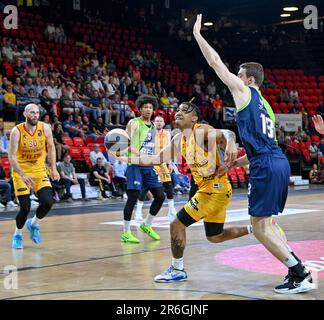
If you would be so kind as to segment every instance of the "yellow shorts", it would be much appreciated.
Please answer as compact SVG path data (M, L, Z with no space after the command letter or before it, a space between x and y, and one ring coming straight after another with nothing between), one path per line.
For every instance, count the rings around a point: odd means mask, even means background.
M170 182L172 181L170 171L167 165L165 164L163 164L159 166L154 166L154 168L156 171L160 179L160 181L161 183ZM161 168L161 167L163 168L163 173Z
M198 192L195 195L184 207L185 211L197 222L203 219L206 223L225 223L227 207L232 197L232 189L230 188L223 193L214 193L210 194Z
M32 189L37 193L37 192L43 188L48 187L52 187L50 181L50 180L46 172L42 173L37 173L34 175L28 175L34 180L35 184ZM22 179L20 175L13 173L13 183L15 191L16 196L21 196L30 194L30 190L29 188Z

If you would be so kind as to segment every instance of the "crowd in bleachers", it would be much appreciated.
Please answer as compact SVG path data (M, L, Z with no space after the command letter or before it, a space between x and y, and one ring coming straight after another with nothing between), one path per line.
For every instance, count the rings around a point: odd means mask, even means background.
M5 121L23 121L22 113L25 106L32 102L41 106L41 120L52 126L58 161L63 163L70 154L72 161L84 161L90 169L99 164L89 156L99 148L103 151L101 158L109 176L107 183L110 192L117 194L110 184L117 178L116 183L121 185L121 197L124 193L123 176L114 177L114 162L104 154L103 137L112 126L124 125L139 114L134 101L142 94L150 94L158 97L160 105L153 115L162 115L168 128L174 128L174 111L181 99L195 97L197 104L201 106L202 116L205 121L218 127L223 127L223 106L233 106L232 96L226 88L217 86L214 81L208 81L203 69L191 76L188 72L181 71L179 66L153 49L152 45L145 42L146 29L127 28L115 23L100 22L95 24L70 21L69 25L70 33L66 32L63 25L46 24L41 16L23 12L22 23L23 27L18 30L2 30L0 57L0 117L4 116ZM312 131L311 116L316 113L324 114L323 99L324 77L306 76L302 70L267 69L265 83L261 91L276 113L303 113L303 126L299 132L292 136L283 131L278 133L279 141L289 154L301 154L307 162L324 155L317 150L322 149L323 141L319 143ZM186 178L187 170L179 170L175 163L173 178L176 192L187 192L189 187ZM229 175L233 185L246 185L247 179L246 171L242 168L231 170ZM4 132L2 127L0 131L0 157L6 159L9 145L8 132ZM259 44L266 50L267 44L263 36ZM4 160L4 171L8 179L8 163ZM64 185L69 196L69 190L65 180ZM213 45L227 45L217 42ZM72 177L71 183L78 181Z

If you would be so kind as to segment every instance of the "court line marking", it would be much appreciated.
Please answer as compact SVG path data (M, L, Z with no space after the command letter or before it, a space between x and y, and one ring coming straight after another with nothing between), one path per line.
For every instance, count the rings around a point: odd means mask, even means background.
M112 291L110 292L117 291L145 291L178 292L189 292L193 293L214 294L228 296L238 297L245 298L253 300L267 300L261 298L242 295L231 293L218 292L208 291L185 289L154 289L132 288L128 288L130 289L122 288L118 288L112 289L109 288L105 289L94 289L78 290L64 291L50 292L35 294L20 296L16 297L4 298L0 300L15 300L25 298L35 297L40 296L60 294L80 293L91 292L103 292ZM155 301L155 299L151 299L149 300ZM207 300L200 300L203 301L209 301Z

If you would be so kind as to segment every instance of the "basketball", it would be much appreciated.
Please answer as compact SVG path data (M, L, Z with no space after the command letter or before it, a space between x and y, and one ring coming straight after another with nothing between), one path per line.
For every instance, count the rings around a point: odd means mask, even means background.
M128 150L130 143L130 139L126 131L122 129L113 129L105 136L104 143L106 149L113 153L116 153L117 156L124 155L128 152Z

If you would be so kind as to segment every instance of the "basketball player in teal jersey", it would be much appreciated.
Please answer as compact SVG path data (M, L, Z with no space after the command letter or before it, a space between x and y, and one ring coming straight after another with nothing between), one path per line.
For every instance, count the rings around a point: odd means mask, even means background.
M202 17L199 13L194 27L193 34L202 52L208 63L231 92L237 109L238 116L238 127L241 139L246 150L247 155L235 161L233 165L240 167L250 163L249 208L254 235L268 251L287 267L289 271L284 283L274 288L275 292L289 294L309 291L315 288L311 275L298 258L291 250L273 222L272 216L283 212L287 197L290 173L290 165L277 143L275 135L275 116L268 102L263 98L259 89L263 82L264 76L263 67L257 63L245 63L241 65L237 76L230 72L217 53L200 34Z
M151 205L149 213L144 222L140 225L139 230L146 234L154 240L160 240L160 236L152 229L152 222L162 206L165 199L164 190L163 186L159 179L158 175L153 166L149 167L145 167L129 163L126 171L127 185L127 194L128 198L124 210L124 231L121 237L121 242L132 243L137 243L141 242L131 233L130 227L132 214L140 194L140 190L149 190L152 194L154 199ZM155 155L155 148L154 125L151 120L154 111L158 106L158 101L154 96L142 95L137 99L136 104L141 113L140 117L131 120L128 124L126 130L130 138L130 147L129 156L136 162L140 155Z

